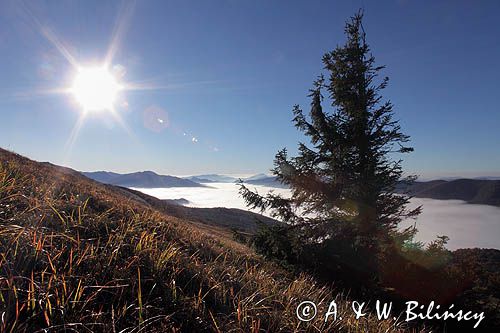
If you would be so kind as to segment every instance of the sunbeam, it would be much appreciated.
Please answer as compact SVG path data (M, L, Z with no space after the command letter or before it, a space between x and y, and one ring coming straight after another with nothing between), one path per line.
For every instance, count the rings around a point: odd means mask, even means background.
M78 63L75 58L68 50L64 45L62 41L59 40L53 31L52 31L47 27L40 26L40 32L59 52L68 62L72 67L77 68L79 67Z
M66 162L72 149L82 127L85 119L86 117L86 113L81 113L71 132L69 137L67 141L66 142L64 150L65 151L64 156L65 154L64 161Z
M116 19L110 43L104 61L105 65L110 65L115 55L119 48L121 41L126 30L129 22L132 16L135 6L135 1L131 1L121 7Z
M129 137L131 139L136 143L140 143L137 137L120 115L116 110L117 109L113 108L109 111L115 121L119 124Z

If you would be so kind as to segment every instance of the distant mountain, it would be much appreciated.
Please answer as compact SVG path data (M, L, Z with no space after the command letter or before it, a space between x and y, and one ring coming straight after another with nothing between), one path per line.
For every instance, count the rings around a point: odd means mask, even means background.
M409 187L402 184L398 185L397 192L401 193L406 192L416 197L438 199L443 200L452 199L461 200L475 204L485 204L489 205L500 206L500 180L474 179L458 179L456 180L437 180L425 182L416 182Z
M217 183L234 183L238 182L240 178L237 178L223 175L215 174L207 174L203 175L199 175L187 177L183 178L200 184ZM275 187L287 187L282 184L276 180L276 177L270 176L263 173L260 173L247 178L241 178L243 182L249 184L266 186Z
M481 177L477 177L473 179L486 180L500 180L500 177L496 176L483 176Z
M217 182L209 179L207 179L194 176L191 177L185 178L183 178L200 184L211 183L215 183Z
M99 182L108 184L112 182L114 178L115 179L122 174L112 172L102 171L97 171L95 172L82 172L82 174L89 178L90 178Z
M204 174L206 175L201 175L186 177L182 178L185 179L190 180L194 182L202 184L203 183L216 183L214 182L223 183L231 183L236 181L237 179L233 177L223 175L215 174Z
M185 187L203 187L204 185L185 179L166 175L159 175L151 171L147 171L124 174L120 174L109 172L100 171L96 172L82 172L83 175L87 177L103 183L128 187L151 188Z
M242 179L243 183L255 185L259 185L263 186L279 188L288 188L288 186L283 184L282 183L278 181L277 177L273 176L270 176L263 173L261 173L250 177Z
M269 178L270 178L270 176L263 173L260 173L247 178L243 178L244 182L248 182L258 180Z
M275 177L271 177L267 176L265 178L261 178L250 180L244 180L243 182L248 184L265 186L269 187L282 188L288 188L288 186L278 181L279 180Z

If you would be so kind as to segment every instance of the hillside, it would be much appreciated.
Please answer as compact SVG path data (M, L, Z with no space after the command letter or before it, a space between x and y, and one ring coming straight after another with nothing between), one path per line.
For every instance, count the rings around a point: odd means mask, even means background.
M100 171L96 172L82 172L83 175L87 177L103 183L127 187L150 188L186 187L201 187L205 186L190 180L172 176L164 175L159 175L151 171L147 171L124 174L119 174L111 172Z
M453 199L458 200L462 200L474 204L482 204L500 206L500 180L472 179L458 179L454 180L437 180L425 182L416 182L409 187L401 185L398 190L401 192L406 191L413 196L418 197L445 200Z
M352 312L338 309L344 320L324 322L320 315L309 323L300 323L295 316L295 308L301 300L327 300L335 297L339 303L348 304L348 300L341 291L322 286L305 274L296 276L263 259L247 247L232 240L226 230L175 217L149 203L148 199L124 189L99 183L73 170L46 163L35 162L16 154L0 149L0 305L2 316L1 331L31 332L42 330L53 332L65 331L98 332L289 332L294 331L379 332L406 331L403 324L376 320L371 312L360 322L354 320Z

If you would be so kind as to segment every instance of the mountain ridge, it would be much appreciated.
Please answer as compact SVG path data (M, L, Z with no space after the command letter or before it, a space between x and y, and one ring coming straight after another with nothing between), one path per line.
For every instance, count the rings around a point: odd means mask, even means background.
M439 200L462 200L472 204L483 204L487 205L500 206L500 180L480 179L468 179L467 178L452 180L435 180L423 182L416 182L409 186L402 183L398 184L395 192L402 193L406 193L414 197L421 198L427 198Z
M94 180L107 184L129 187L146 188L159 188L182 187L204 187L206 186L190 180L168 175L160 175L152 171L142 171L124 174L104 171L97 171L95 172L80 172L85 176Z
M199 175L195 175L186 177L183 177L183 179L187 179L195 182L204 183L211 183L216 182L227 183L231 183L237 180L237 178L225 175L217 174L203 174Z

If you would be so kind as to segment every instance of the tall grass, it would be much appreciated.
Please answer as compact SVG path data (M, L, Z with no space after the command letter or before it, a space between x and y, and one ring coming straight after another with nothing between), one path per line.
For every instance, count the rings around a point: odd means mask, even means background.
M394 320L377 321L372 314L356 321L350 311L341 310L342 321L325 323L321 315L309 323L302 323L296 318L295 309L302 300L312 300L324 304L334 299L340 304L348 304L349 298L342 292L320 285L307 275L295 276L264 260L247 249L232 246L230 241L186 221L173 218L122 195L113 189L86 179L72 171L34 162L4 151L0 153L0 332L59 332L197 332L202 331L223 332L405 332L409 329Z

